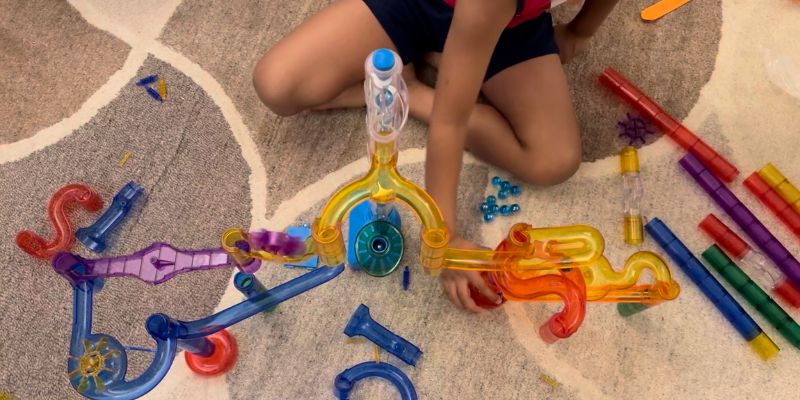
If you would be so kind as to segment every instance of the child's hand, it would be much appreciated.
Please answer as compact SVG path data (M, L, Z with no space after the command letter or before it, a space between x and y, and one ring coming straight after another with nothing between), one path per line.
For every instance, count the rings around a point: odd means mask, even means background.
M560 51L560 57L562 64L567 64L576 56L584 51L588 47L590 36L581 36L577 34L571 29L569 24L563 24L555 26L555 39Z
M446 270L441 273L440 278L443 287L451 302L457 306L476 313L484 312L485 310L476 304L470 295L470 286L475 287L487 300L499 303L501 299L485 282L478 271ZM456 238L450 242L450 246L455 248L474 249L481 249L481 247L471 242L458 238Z

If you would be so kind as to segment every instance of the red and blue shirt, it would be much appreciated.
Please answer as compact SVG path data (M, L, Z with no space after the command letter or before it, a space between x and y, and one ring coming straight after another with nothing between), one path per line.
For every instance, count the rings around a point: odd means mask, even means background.
M549 9L551 5L551 0L517 0L517 9L515 15L509 23L507 27L512 28L523 22L536 18ZM455 6L456 0L444 0L444 2L453 7Z

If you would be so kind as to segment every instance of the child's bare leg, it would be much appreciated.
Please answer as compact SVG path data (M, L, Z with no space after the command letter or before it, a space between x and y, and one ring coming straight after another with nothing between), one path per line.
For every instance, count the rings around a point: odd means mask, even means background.
M326 103L313 107L314 110L327 110L331 109L354 108L365 107L363 80L351 86L343 91L336 97L332 100Z
M555 184L565 180L575 173L581 161L581 146L578 124L573 110L566 78L558 54L553 54L526 61L503 70L483 84L482 92L492 104L505 118L513 130L513 134L480 130L469 131L468 147L480 158L508 171L527 182L535 184Z
M360 0L338 0L303 23L293 32L275 45L258 62L253 73L253 81L257 93L264 104L277 114L286 116L330 102L363 79L363 62L369 53L378 48L394 48L393 44L368 7Z
M529 183L538 184L553 184L561 182L573 174L579 165L581 153L579 135L563 70L556 54L534 59L514 66L500 72L484 84L482 91L493 105L477 103L468 121L467 149L481 160L506 170ZM409 79L410 116L428 122L433 107L434 89L429 87L414 79ZM440 53L428 53L424 59L435 67L438 63Z

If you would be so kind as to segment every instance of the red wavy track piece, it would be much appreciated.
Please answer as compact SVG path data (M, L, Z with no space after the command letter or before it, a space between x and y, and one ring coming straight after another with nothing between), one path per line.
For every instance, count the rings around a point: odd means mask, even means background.
M103 206L103 200L94 190L84 184L73 183L62 187L53 194L48 203L48 214L55 237L50 241L29 230L19 232L16 237L16 244L23 250L34 257L44 260L50 260L56 253L68 250L74 242L74 232L67 215L67 209L75 203L90 212L99 212Z

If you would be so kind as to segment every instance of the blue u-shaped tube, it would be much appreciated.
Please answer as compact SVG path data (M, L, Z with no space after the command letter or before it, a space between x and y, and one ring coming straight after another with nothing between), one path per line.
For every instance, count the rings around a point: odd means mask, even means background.
M202 344L206 336L221 330L329 281L339 275L345 268L340 266L319 268L245 300L238 304L203 319L187 322L177 321L163 314L150 315L146 323L147 330L156 342L156 349L153 360L145 372L131 381L126 381L127 357L125 347L110 335L92 333L92 319L93 294L101 288L103 282L100 278L73 283L73 326L70 347L70 357L67 364L71 384L83 396L91 399L114 400L126 400L138 398L152 390L166 375L180 346L191 347L197 351L204 352ZM82 363L99 367L86 370L81 369L81 357L93 357L98 363Z
M392 383L397 388L400 393L402 400L417 400L417 395L412 382L399 368L387 363L370 361L359 364L347 369L336 376L334 383L334 393L338 400L345 400L349 399L349 394L357 381L369 377L377 377L382 378Z

